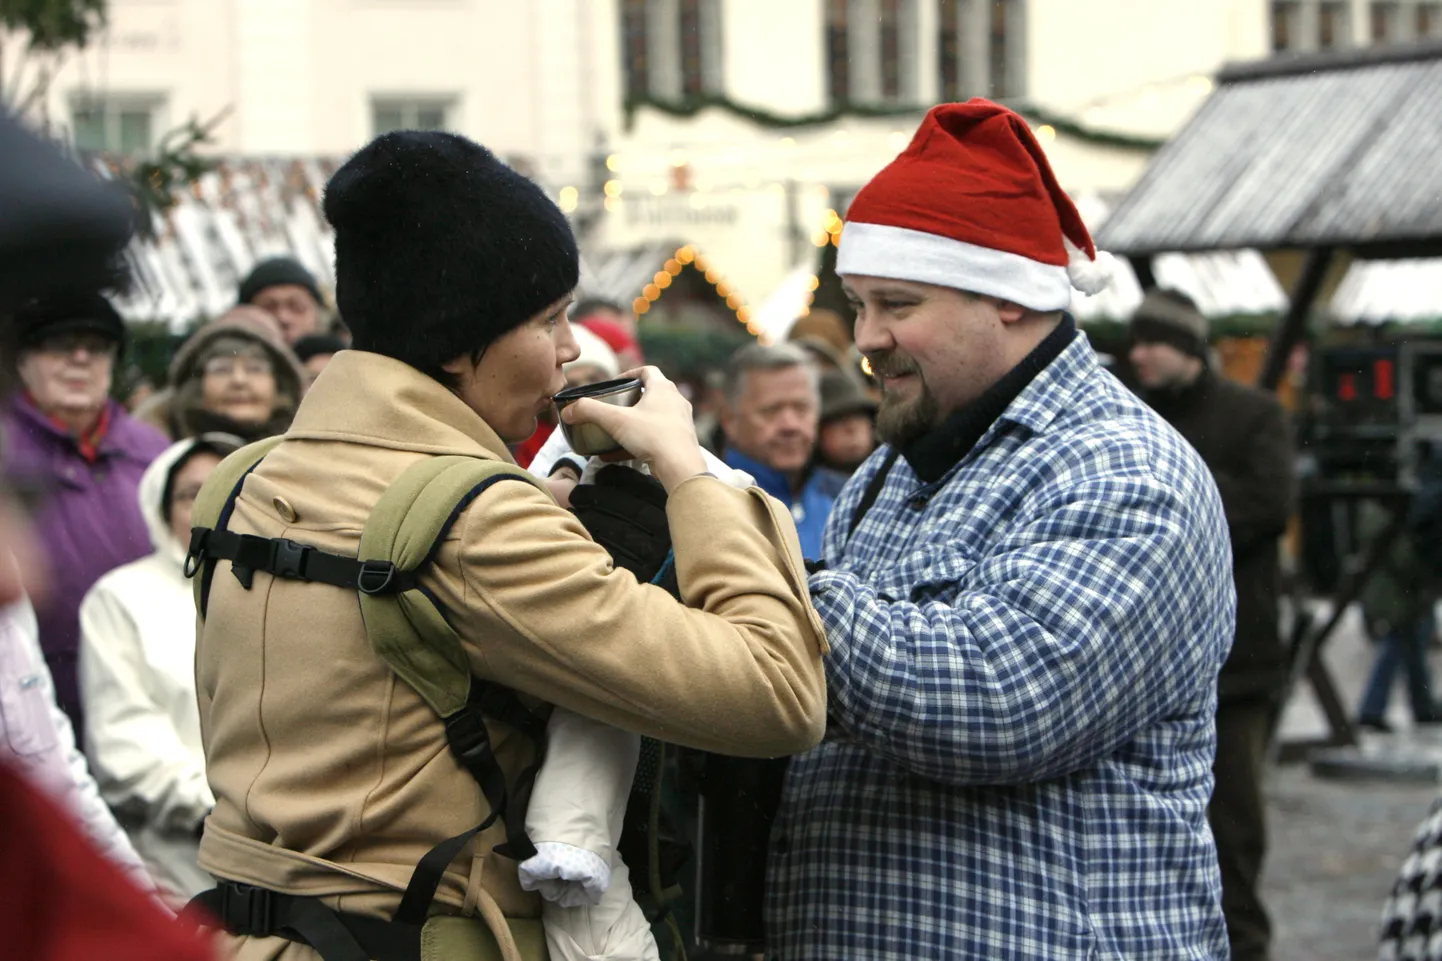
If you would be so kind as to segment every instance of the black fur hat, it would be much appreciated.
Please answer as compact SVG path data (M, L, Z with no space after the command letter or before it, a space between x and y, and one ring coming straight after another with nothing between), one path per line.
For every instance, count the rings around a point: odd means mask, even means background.
M349 159L327 183L323 211L335 230L336 301L353 336L353 347L394 357L441 381L449 381L441 366L460 356L474 354L573 290L578 281L579 261L575 239L564 215L536 184L502 163L489 150L461 136L439 132L397 131L380 136Z

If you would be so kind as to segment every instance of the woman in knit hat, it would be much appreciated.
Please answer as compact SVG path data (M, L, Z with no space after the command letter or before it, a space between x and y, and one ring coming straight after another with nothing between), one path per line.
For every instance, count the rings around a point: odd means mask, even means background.
M475 946L454 960L541 958L533 942L541 897L522 889L516 863L495 849L507 836L476 780L449 750L446 725L372 648L356 590L245 568L208 561L208 607L197 637L196 675L209 781L217 800L201 841L199 863L222 882L215 902L242 958L293 961L323 957L417 957L420 925L392 921L422 856L440 885L416 908L466 929ZM609 507L667 517L681 591L697 610L642 582L540 486L505 476L463 500L440 547L418 571L419 587L455 630L473 675L513 690L531 705L549 704L633 732L729 754L776 756L810 748L824 731L821 627L810 607L800 549L788 514L758 490L738 490L707 474L686 401L658 370L645 368L645 395L630 409L584 400L565 409L566 421L595 423L648 465L660 485L642 497L611 488ZM294 551L356 558L361 531L381 495L406 469L442 454L510 464L508 446L529 438L579 352L566 313L579 274L576 244L565 216L539 188L474 142L446 133L403 131L383 135L348 160L327 185L323 211L335 230L337 301L354 337L309 390L283 440L236 487L225 528ZM530 740L498 726L489 763L508 785L533 761ZM638 959L655 950L642 918L637 943L606 956ZM611 886L625 887L625 864L608 862ZM473 835L475 841L449 851L441 842ZM311 933L287 926L280 909Z
M156 395L137 411L137 415L165 431L175 441L211 432L227 433L251 441L285 432L309 380L302 365L280 337L275 320L259 308L243 306L235 308L195 332L178 351L170 367L168 388Z

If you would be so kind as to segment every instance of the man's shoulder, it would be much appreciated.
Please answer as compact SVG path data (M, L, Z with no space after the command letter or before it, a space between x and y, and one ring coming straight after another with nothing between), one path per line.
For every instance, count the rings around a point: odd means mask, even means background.
M1280 401L1273 392L1234 380L1219 373L1213 373L1211 377L1211 390L1213 403L1229 412L1244 416L1281 415L1283 411Z
M1106 473L1144 471L1166 474L1187 464L1190 448L1177 432L1139 398L1108 373L1097 369L1075 395L1075 401L1063 408L1045 430L1038 432L1029 445L1042 452Z

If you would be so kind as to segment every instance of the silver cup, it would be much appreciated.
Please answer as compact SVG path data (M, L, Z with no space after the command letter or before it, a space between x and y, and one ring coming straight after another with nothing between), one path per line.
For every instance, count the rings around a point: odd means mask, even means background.
M553 397L557 411L559 423L567 441L574 452L584 456L595 456L620 450L621 446L611 435L596 424L571 424L559 418L560 412L579 399L588 398L623 407L634 406L643 394L642 382L638 379L624 378L564 389Z

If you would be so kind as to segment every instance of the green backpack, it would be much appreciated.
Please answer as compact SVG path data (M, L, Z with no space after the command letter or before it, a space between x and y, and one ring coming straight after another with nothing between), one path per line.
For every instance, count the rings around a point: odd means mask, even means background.
M428 457L411 466L386 490L367 519L356 558L332 554L288 539L236 534L226 529L245 479L284 438L274 437L248 446L226 458L213 472L195 503L185 574L193 579L197 608L203 620L217 560L229 560L236 577L248 591L257 570L283 578L318 582L356 591L370 645L398 676L419 693L445 725L449 749L476 780L491 806L491 814L477 827L438 844L418 864L394 920L422 924L445 869L473 837L500 818L506 827L507 841L494 850L519 862L536 853L524 829L524 812L535 776L544 757L546 718L528 708L511 689L473 676L459 637L419 581L419 574L435 557L456 520L479 494L500 481L517 480L546 490L541 481L513 464L460 455ZM509 787L491 748L486 719L507 724L524 734L535 746L535 760Z

